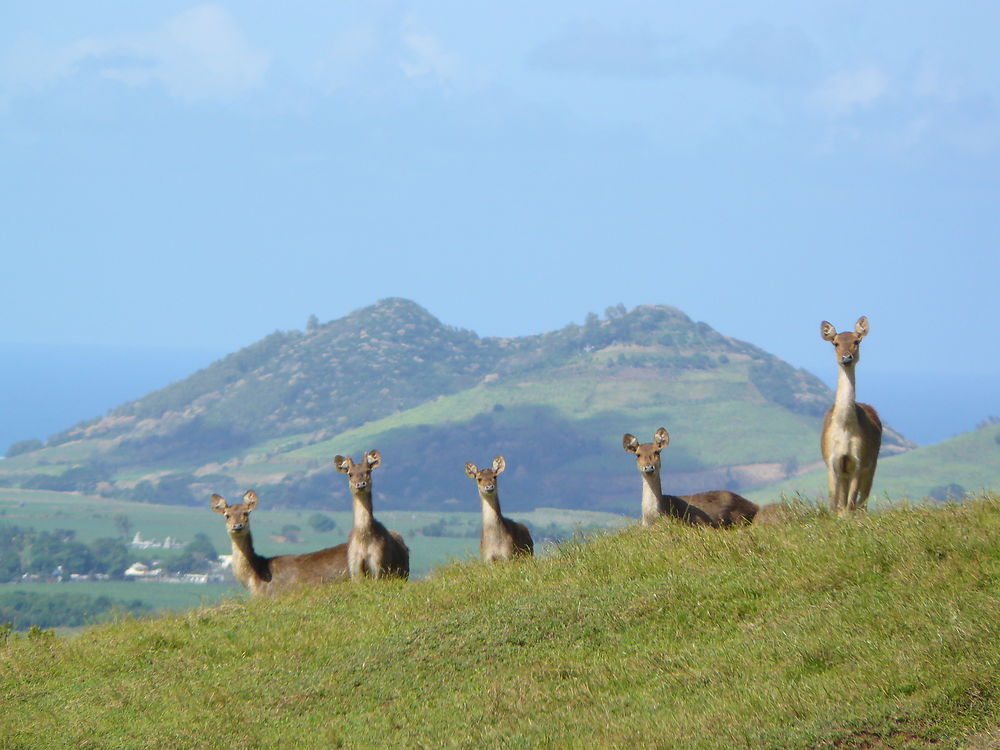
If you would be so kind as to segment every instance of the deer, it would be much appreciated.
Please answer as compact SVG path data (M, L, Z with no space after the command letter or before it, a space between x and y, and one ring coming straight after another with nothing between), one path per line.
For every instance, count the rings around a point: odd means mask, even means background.
M354 462L352 458L338 455L332 460L336 469L347 476L352 497L353 513L353 525L349 536L347 555L351 581L358 581L367 576L375 578L390 577L409 578L409 550L399 532L388 530L373 517L371 471L381 463L379 450L372 449L366 452L360 462Z
M503 516L500 507L498 489L498 476L507 468L503 455L498 455L493 459L491 467L480 469L472 462L465 462L465 473L476 482L482 506L483 522L480 540L480 557L485 562L505 561L517 556L533 556L533 540L527 527L523 524Z
M278 594L300 584L317 584L345 580L348 576L348 547L346 543L304 554L290 554L271 557L264 557L255 552L250 527L250 514L258 505L258 494L251 489L245 492L241 503L230 505L222 495L212 494L210 503L212 510L225 516L227 532L232 544L232 569L237 580L255 596Z
M635 454L638 469L643 480L641 511L641 524L645 526L651 525L663 515L678 518L691 525L705 525L720 527L752 522L758 511L758 506L744 497L726 490L716 490L681 496L663 495L661 484L661 451L669 444L670 438L666 428L660 427L654 434L652 442L640 444L635 436L627 433L623 437L623 446L626 451Z
M838 367L838 377L834 402L825 415L820 441L821 453L828 470L828 485L831 510L842 515L858 510L865 510L873 481L882 438L883 427L876 410L870 405L856 401L855 368L860 358L860 342L870 331L867 317L861 316L856 322L853 332L838 333L833 325L826 321L821 321L821 337L833 344Z

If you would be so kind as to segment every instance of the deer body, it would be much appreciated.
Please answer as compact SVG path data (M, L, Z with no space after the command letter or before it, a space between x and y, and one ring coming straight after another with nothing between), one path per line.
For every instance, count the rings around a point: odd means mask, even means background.
M874 477L881 442L882 426L879 416L872 406L855 401L855 367L860 358L860 341L869 331L868 319L863 315L856 323L854 332L837 333L836 329L826 321L821 322L821 337L834 344L838 366L838 379L834 405L826 412L821 437L821 452L828 471L828 483L831 510L842 513L865 508Z
M476 481L481 501L483 520L480 542L480 557L485 562L490 562L507 560L515 556L533 556L533 541L530 533L525 525L505 517L501 514L498 492L497 476L505 470L505 460L503 456L495 456L491 468L478 469L474 463L467 461L465 468L467 475Z
M234 575L238 581L254 595L273 595L302 584L316 584L347 579L348 573L347 543L309 553L264 557L255 552L249 525L249 513L257 507L258 499L256 491L248 490L244 495L242 503L230 506L222 495L212 494L211 508L226 517L228 534L232 544L232 566Z
M357 581L366 576L377 578L389 576L409 578L409 549L398 532L388 530L373 517L372 504L371 472L380 462L380 453L376 450L369 450L360 463L355 463L350 457L336 456L333 463L339 471L348 475L353 507L353 524L347 545L347 560L351 579Z
M660 474L661 467L660 452L669 442L669 434L662 426L654 435L654 439L651 443L640 444L635 436L626 433L623 438L623 446L627 452L636 453L637 465L643 480L641 519L642 525L650 525L662 516L666 515L678 518L692 525L708 525L718 527L751 522L758 512L758 506L740 495L726 490L711 491L681 496L663 495Z

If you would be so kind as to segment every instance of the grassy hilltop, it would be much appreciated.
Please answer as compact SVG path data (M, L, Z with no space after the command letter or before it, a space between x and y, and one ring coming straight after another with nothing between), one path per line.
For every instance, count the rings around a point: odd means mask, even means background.
M234 602L150 621L125 621L89 630L70 642L41 635L10 637L0 648L0 746L15 748L92 747L745 747L997 747L1000 739L1000 498L991 496L961 505L902 508L841 521L810 512L784 526L755 526L727 531L686 527L667 521L647 529L634 526L588 543L566 545L551 557L489 567L475 563L453 564L421 583L373 582L305 590L274 600Z

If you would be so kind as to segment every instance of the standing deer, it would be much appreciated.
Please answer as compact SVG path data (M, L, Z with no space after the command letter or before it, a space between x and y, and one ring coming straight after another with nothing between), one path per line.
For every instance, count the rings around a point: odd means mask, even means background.
M253 489L244 493L242 504L229 505L224 497L217 494L211 496L211 506L214 511L225 516L227 532L232 542L232 567L235 578L254 595L271 595L282 592L296 585L323 583L348 579L348 547L346 543L304 554L289 554L269 558L257 554L254 549L249 520L250 513L258 506L258 495Z
M473 463L468 461L465 465L466 474L476 481L482 505L483 521L480 543L480 553L482 561L489 562L509 559L514 556L533 556L533 541L529 531L525 525L503 516L500 508L497 478L505 469L505 459L501 454L493 458L492 467L480 469Z
M349 536L347 557L351 580L357 581L366 575L376 578L391 576L409 578L409 550L398 532L388 530L374 518L372 508L372 493L371 472L381 462L379 450L366 451L361 462L356 463L349 457L337 455L333 462L338 471L347 475L353 503L353 526Z
M826 412L821 437L821 452L828 469L828 482L831 510L842 513L864 509L871 489L879 453L883 428L878 414L872 406L855 401L855 367L860 358L860 342L869 332L868 319L863 315L857 321L853 332L838 333L828 321L821 321L821 337L833 344L838 364L838 378L834 405Z
M667 430L661 427L655 432L652 442L640 444L634 434L623 435L623 446L626 451L636 455L637 467L643 480L641 525L650 525L663 515L679 518L692 525L709 525L716 527L752 522L758 511L758 505L739 495L726 490L717 490L682 496L663 495L661 485L661 450L669 444L669 435Z

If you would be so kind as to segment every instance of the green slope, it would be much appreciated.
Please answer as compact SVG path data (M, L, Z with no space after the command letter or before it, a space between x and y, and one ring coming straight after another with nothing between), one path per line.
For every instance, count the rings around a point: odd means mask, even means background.
M950 485L958 485L968 492L1000 489L1000 425L994 424L977 429L929 446L923 446L899 455L880 458L869 502L871 508L889 502L886 498L919 500ZM759 503L773 502L783 494L790 495L798 493L810 498L819 496L824 502L827 495L827 475L824 467L794 478L747 493L748 497ZM818 437L812 461L819 458Z
M1000 501L996 497L962 505L901 509L840 522L820 515L805 516L785 526L760 526L721 532L664 522L650 529L635 527L584 545L569 545L554 557L497 566L452 565L422 583L370 582L303 591L278 599L236 602L151 621L128 621L89 630L73 641L19 636L0 646L0 734L5 746L21 748L96 747L586 747L995 747L1000 738Z

